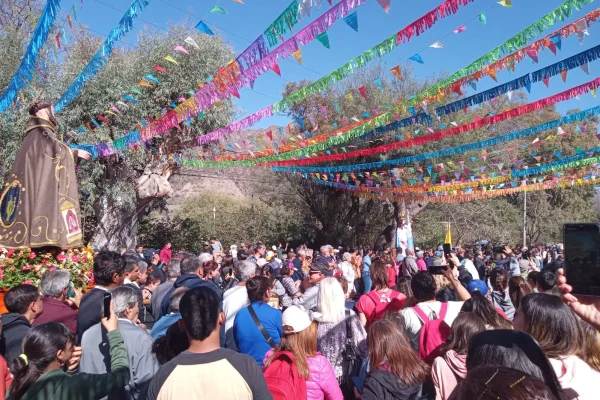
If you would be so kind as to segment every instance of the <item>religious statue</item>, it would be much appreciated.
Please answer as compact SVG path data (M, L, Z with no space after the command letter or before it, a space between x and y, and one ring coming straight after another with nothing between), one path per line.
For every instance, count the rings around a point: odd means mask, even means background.
M55 247L65 249L83 246L83 240L76 173L76 158L90 159L91 154L87 151L72 149L60 141L57 135L57 124L52 105L48 102L36 100L29 109L30 117L26 126L25 137L5 186L0 195L0 247L19 249L24 248Z

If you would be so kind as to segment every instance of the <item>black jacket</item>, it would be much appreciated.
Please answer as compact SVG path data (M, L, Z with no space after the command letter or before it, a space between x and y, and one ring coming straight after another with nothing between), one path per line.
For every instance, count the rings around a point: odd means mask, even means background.
M0 339L0 353L6 360L8 364L22 353L22 343L23 339L31 327L31 325L27 319L22 315L17 313L9 313L1 315L2 325L2 335Z
M412 386L407 385L399 380L392 372L379 369L376 369L367 376L363 387L362 400L422 400L435 399L435 389L432 383L428 379L426 382Z
M100 322L102 317L102 307L104 295L106 291L95 287L83 295L78 312L77 325L77 343L80 343L83 333L92 326Z
M221 293L218 287L213 283L209 281L202 280L198 275L194 274L185 274L178 277L173 286L167 293L164 297L161 304L161 309L162 315L168 315L170 312L169 304L172 293L180 287L184 287L190 289L196 287L205 286L209 287L214 290L218 295L221 299Z

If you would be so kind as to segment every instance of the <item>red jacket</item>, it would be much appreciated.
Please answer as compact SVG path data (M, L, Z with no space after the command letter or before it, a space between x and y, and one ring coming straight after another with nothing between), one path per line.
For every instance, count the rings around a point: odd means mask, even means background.
M159 254L161 263L166 266L172 257L172 250L166 247L163 247L160 252Z

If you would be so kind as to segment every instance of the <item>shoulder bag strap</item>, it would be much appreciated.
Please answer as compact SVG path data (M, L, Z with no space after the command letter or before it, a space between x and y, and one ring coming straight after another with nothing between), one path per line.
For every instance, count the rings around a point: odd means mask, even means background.
M346 327L347 341L350 341L352 338L352 330L350 326L351 320L350 322L351 317L351 313L350 310L346 309L345 312L345 319Z
M428 316L427 316L421 308L417 306L413 306L412 308L415 313L416 313L418 317L423 323L424 324L428 322L429 320Z
M251 304L248 307L249 312L254 322L267 342L272 348L276 348L277 347L274 341L264 328L261 322L258 318Z
M449 303L443 302L442 303L440 309L439 319L442 320L444 320L445 317L447 312L448 304Z

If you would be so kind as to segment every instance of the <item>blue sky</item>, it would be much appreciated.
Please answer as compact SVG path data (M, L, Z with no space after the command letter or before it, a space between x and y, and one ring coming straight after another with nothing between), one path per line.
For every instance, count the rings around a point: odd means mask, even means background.
M513 8L499 6L495 0L477 0L467 6L460 8L457 14L440 20L427 32L398 47L381 60L388 69L398 64L414 63L407 58L418 52L424 60L425 65L415 64L417 75L423 77L442 71L452 73L475 60L496 46L501 44L561 4L564 0L513 0ZM326 49L317 40L302 48L304 61L302 67L291 57L280 63L282 78L268 72L257 79L253 90L245 89L240 91L241 99L235 101L248 115L281 99L281 91L286 82L304 79L315 80L329 73L401 29L441 3L443 0L392 0L388 15L375 0L370 0L358 7L359 33L353 30L340 20L328 31L331 49ZM179 21L188 19L195 24L202 18L218 35L222 35L238 54L260 35L289 4L291 0L244 0L245 5L229 0L151 0L150 5L136 21L134 30L123 40L130 44L135 44L137 32L144 25L152 24L164 28ZM539 54L539 65L527 59L517 65L515 73L504 70L496 75L500 84L600 44L600 21L591 26L582 46L575 35L563 40L562 49L555 57L548 49ZM78 10L79 20L95 31L106 34L116 25L129 4L129 0L84 0L84 7ZM552 77L548 89L541 82L533 84L530 100L536 100L589 81L598 76L599 61L591 64L589 76L579 69L569 71L567 82L563 83L560 76ZM570 100L559 104L558 109L563 112L576 107L584 109L598 105L597 99L588 94L577 100ZM598 7L593 2L571 16L565 23L573 21ZM273 117L259 122L255 127L288 123L284 117ZM497 85L489 77L478 83L478 91ZM207 14L215 4L228 10L228 15ZM316 18L329 8L327 1L323 0L321 8L313 10L312 17ZM476 16L484 11L488 19L486 26L479 22ZM435 49L427 47L439 39L444 44L444 49ZM451 32L462 24L468 29L458 35ZM294 32L307 25L312 19L306 18L295 28ZM564 25L560 22L544 35ZM63 7L70 7L71 3L64 3Z

